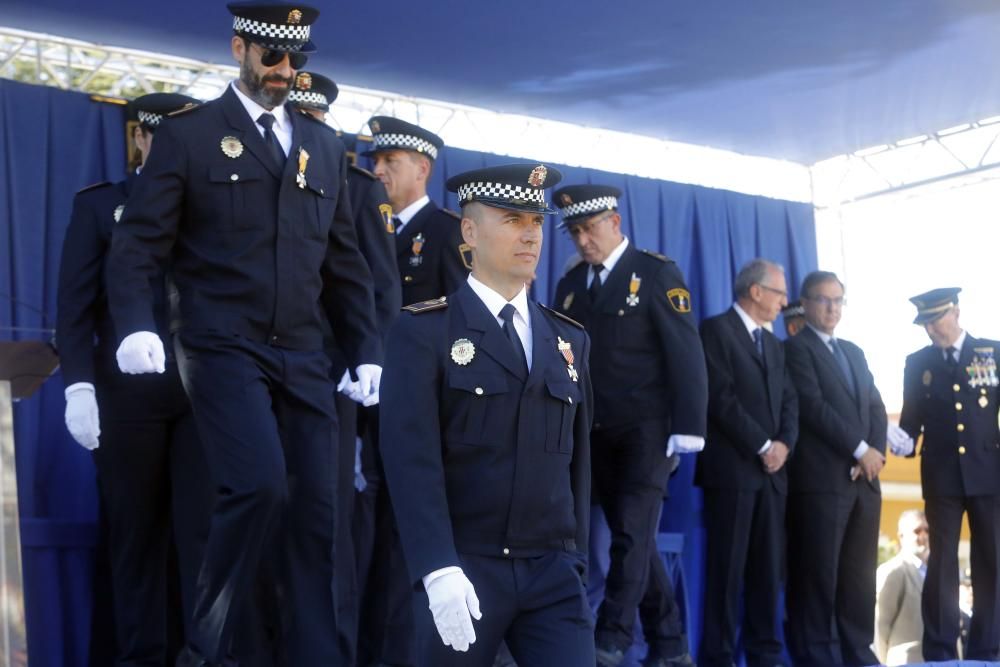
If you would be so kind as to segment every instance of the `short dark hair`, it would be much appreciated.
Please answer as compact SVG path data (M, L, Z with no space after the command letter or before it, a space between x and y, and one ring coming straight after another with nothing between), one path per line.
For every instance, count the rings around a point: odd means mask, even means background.
M828 271L818 271L810 272L804 279L800 289L800 297L810 299L812 289L821 284L827 282L835 282L839 284L842 290L846 291L844 284L834 272Z

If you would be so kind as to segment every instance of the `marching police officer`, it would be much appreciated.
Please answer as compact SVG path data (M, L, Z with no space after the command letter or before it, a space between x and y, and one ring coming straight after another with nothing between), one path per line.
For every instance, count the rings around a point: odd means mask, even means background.
M974 603L966 660L997 661L1000 657L1000 600L997 577L1000 566L1000 431L998 427L1000 396L996 366L1000 353L1000 342L972 337L959 324L958 288L938 288L911 298L918 311L914 323L924 327L932 344L907 356L904 373L904 394L899 426L905 433L891 437L895 451L913 456L912 438L922 434L921 463L921 482L930 537L930 553L922 596L924 660L943 661L956 660L960 621L958 595L960 574L957 553L963 513L968 513L971 536L971 561Z
M283 631L290 665L337 664L332 562L335 556L336 423L329 361L324 353L322 317L327 317L366 397L377 393L380 369L370 272L358 248L345 187L346 151L331 128L283 106L296 74L314 48L308 33L319 12L310 6L251 1L228 4L234 16L231 50L241 73L221 97L169 120L158 132L156 144L112 243L111 268L118 278L109 290L117 329L124 337L117 353L119 367L128 374L162 371L163 347L153 321L148 280L160 265L169 260L178 314L172 326L181 376L206 450L216 495L198 586L192 637L178 664L215 665L227 659L239 606L249 598L269 534L280 535L282 600L292 612Z
M469 271L469 252L463 245L458 216L452 212L438 207L427 195L427 186L434 164L444 143L439 136L414 124L393 117L377 116L368 120L375 146L365 154L374 160L374 173L384 184L394 211L397 260L402 283L403 303L409 304L450 294L459 287Z
M382 396L393 412L382 411L383 452L387 477L411 582L419 590L417 622L421 666L491 665L502 639L520 665L594 665L592 625L585 589L590 474L589 435L592 400L588 367L589 339L579 324L529 301L525 285L537 267L547 206L543 187L559 180L561 174L542 165L519 164L477 170L452 177L447 185L462 201L462 234L474 257L472 274L454 294L407 307L390 334Z
M619 665L632 642L634 620L650 581L656 581L655 597L660 601L645 600L643 610L658 609L654 619L643 613L644 630L651 646L646 665L691 665L680 613L655 542L660 508L677 452L699 451L704 445L708 396L705 362L688 291L676 263L657 253L635 248L622 233L618 188L600 185L576 185L562 188L554 194L566 227L584 261L569 271L556 288L555 306L564 313L584 323L594 343L593 372L596 400L592 452L595 496L605 512L612 538L605 596L598 612L596 635L598 665Z
M346 360L333 346L333 377L347 384L335 399L340 426L338 493L338 560L335 566L335 584L339 595L337 626L341 656L340 664L355 665L360 591L357 578L355 555L359 546L370 554L369 530L358 537L366 544L356 545L352 534L356 487L356 456L360 467L362 453L356 450L355 442L359 437L365 439L368 450L374 447L374 428L366 428L377 424L378 414L376 405L357 408L345 392L354 384L340 378L347 372ZM352 163L348 165L347 182L360 250L372 272L377 330L383 340L398 314L401 303L400 279L396 264L393 213L383 184L370 172ZM290 105L322 122L339 93L339 88L333 80L314 72L303 71L296 74L294 87L289 96ZM377 494L377 488L367 489L368 485L380 485L380 479L368 472L367 480L359 484L365 493L361 500ZM373 457L372 452L364 452L365 462Z
M136 121L132 131L139 158L137 167L123 182L95 184L77 193L63 246L58 291L57 339L66 391L66 423L75 440L93 452L108 541L115 626L117 634L116 664L124 665L172 662L177 648L169 645L169 635L178 622L189 620L210 505L207 474L189 405L172 354L166 361L163 375L136 377L120 375L113 357L118 341L106 299L107 283L118 279L105 271L113 231L122 216L127 198L148 155L156 129L168 114L198 101L180 94L152 93L133 100L129 113ZM161 336L167 333L168 317L165 279L161 272L153 278L154 321ZM167 582L179 576L169 568L174 543L177 549L183 611L171 604ZM95 617L95 624L111 621Z

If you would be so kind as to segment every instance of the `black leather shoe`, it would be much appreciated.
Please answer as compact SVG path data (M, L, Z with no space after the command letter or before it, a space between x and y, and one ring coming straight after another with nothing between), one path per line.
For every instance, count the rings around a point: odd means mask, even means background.
M624 660L624 653L622 650L612 646L599 646L595 646L596 662L597 667L619 667Z

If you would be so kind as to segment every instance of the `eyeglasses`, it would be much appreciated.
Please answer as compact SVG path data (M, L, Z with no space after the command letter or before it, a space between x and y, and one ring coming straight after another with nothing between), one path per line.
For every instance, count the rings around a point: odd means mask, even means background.
M763 289L779 295L787 299L788 294L787 291L781 290L759 283L757 284Z
M308 59L308 55L300 52L289 52L278 50L265 48L259 45L255 44L260 50L261 54L260 58L261 64L267 67L273 67L281 63L287 54L289 59L289 63L292 69L298 70L305 66Z
M829 298L825 296L818 296L816 297L802 297L805 299L813 302L825 307L837 307L839 308L847 305L846 297Z
M567 229L567 233L572 237L576 237L583 233L590 235L596 228L600 224L606 220L610 219L614 214L614 212L610 212L598 218L585 223L571 225Z

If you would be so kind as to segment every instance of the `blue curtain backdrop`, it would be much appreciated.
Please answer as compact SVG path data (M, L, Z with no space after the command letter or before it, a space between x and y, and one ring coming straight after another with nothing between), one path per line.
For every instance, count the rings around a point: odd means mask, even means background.
M59 255L74 193L91 182L122 179L126 162L123 107L90 101L88 95L0 80L0 328L0 339L37 338L43 334L10 331L10 327L43 328L54 326ZM29 647L32 665L68 667L85 664L90 623L92 553L96 532L95 472L89 454L71 440L63 425L63 380L55 376L34 396L14 408ZM687 278L697 315L702 318L721 312L731 304L731 284L740 265L758 255L785 265L793 292L806 273L817 267L813 211L809 205L556 164L564 174L563 183L597 183L617 185L625 192L621 211L625 233L637 246L663 252L676 260ZM694 459L687 455L671 484L671 497L662 516L664 529L685 534L684 561L692 604L691 637L695 647L700 630L703 548L700 492L692 487ZM447 147L437 162L429 193L440 204L455 209L457 199L443 188L447 177L466 170L515 160ZM547 303L573 250L569 237L555 229L555 217L546 228L545 248L533 289L536 299Z

